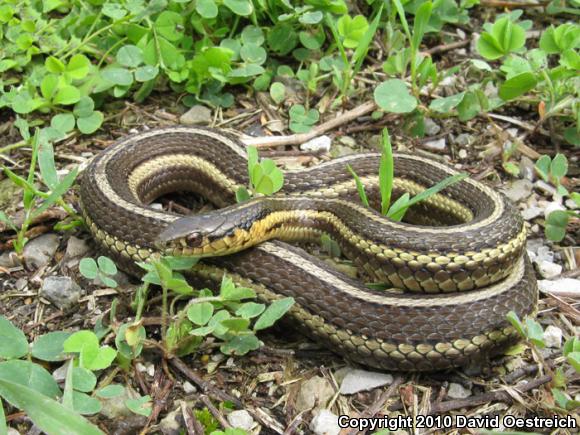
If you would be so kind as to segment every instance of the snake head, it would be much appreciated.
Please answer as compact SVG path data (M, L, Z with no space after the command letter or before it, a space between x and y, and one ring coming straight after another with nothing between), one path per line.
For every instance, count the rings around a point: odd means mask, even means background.
M180 218L169 224L166 228L161 231L157 237L156 244L158 248L165 252L174 255L202 255L205 247L212 243L211 241L221 236L223 231L226 218L217 213L210 212L202 215L190 216Z

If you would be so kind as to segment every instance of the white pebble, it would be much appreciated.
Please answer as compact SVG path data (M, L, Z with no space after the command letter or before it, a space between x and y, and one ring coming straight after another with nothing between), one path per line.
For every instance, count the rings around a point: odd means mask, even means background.
M323 409L316 414L313 418L310 425L310 429L317 435L338 435L340 432L340 428L338 424L338 416L327 410Z
M317 151L327 152L330 150L331 144L331 139L329 136L323 135L310 140L300 145L300 149L303 151L310 151L319 152Z
M564 208L560 203L556 202L551 202L545 207L544 212L544 216L547 218L549 214L553 212L554 211L561 210L565 210L565 206Z
M553 348L561 348L563 334L561 329L553 325L549 325L544 332L544 342L546 347Z
M571 278L563 278L555 280L539 280L538 283L539 289L544 292L552 293L558 295L565 295L573 297L580 297L580 280Z
M235 428L242 429L248 431L253 427L254 421L251 415L245 410L236 410L227 415L227 419L230 424Z
M447 396L453 399L463 399L468 397L472 395L472 394L471 390L467 389L460 384L456 383L451 383L450 382L448 391Z
M539 272L542 277L549 279L557 276L561 274L562 270L562 266L558 264L547 261L540 261L538 265Z

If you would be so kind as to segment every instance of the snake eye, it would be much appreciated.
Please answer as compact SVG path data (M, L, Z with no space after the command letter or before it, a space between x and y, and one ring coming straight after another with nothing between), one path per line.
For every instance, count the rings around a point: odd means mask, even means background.
M203 240L202 234L198 232L194 232L186 236L186 238L188 246L193 247L199 247L201 244Z

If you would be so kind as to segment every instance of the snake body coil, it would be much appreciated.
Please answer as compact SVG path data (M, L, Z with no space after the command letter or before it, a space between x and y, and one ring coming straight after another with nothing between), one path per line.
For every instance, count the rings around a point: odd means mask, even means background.
M237 188L248 185L247 164L244 147L232 136L210 129L175 127L144 132L119 141L96 157L86 169L81 184L81 209L93 235L123 266L150 258L153 254L211 256L191 272L201 284L216 284L226 272L237 283L253 288L265 302L290 295L297 301L290 313L309 335L350 359L379 368L402 370L434 370L458 366L500 351L517 339L505 316L513 310L521 317L535 313L537 294L535 276L525 253L525 228L517 211L504 197L483 184L466 178L408 210L407 219L414 224L394 222L358 204L355 184L346 167L349 163L368 187L371 199L376 203L379 154L352 155L303 170L285 172L285 185L280 194L234 205ZM270 239L301 241L318 239L322 233L330 233L367 280L386 283L406 292L380 292L369 289L361 282L344 276L301 249ZM455 172L444 165L417 156L395 154L395 197L405 192L416 194ZM150 208L148 204L162 194L180 190L195 191L222 209L200 215L184 217Z

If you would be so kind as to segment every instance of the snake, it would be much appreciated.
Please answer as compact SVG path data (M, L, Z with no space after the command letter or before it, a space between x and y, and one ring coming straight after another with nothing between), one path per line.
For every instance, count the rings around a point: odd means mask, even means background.
M379 169L380 153L355 153L303 168L285 171L282 190L270 196L257 196L237 204L236 191L250 184L246 146L235 135L218 129L178 126L146 130L118 140L94 157L84 169L80 185L80 209L93 238L122 268L136 275L135 263L165 256L193 256L201 259L188 274L197 285L218 287L225 274L239 285L253 289L260 300L266 303L291 296L295 302L287 314L293 325L324 346L348 360L381 370L408 371L436 371L480 363L516 344L519 336L506 317L511 310L521 318L536 315L538 294L535 274L525 251L526 228L517 208L500 192L468 176L409 208L403 221L392 220L375 210L380 202ZM404 152L394 154L393 200L406 193L414 196L458 171L430 158ZM153 202L164 194L190 191L211 203L215 209L195 214L182 215L156 207ZM348 276L314 251L325 233L339 245L342 254L357 268L358 276ZM369 208L360 203L357 184L348 167L355 171L368 193ZM381 283L384 290L368 283Z

